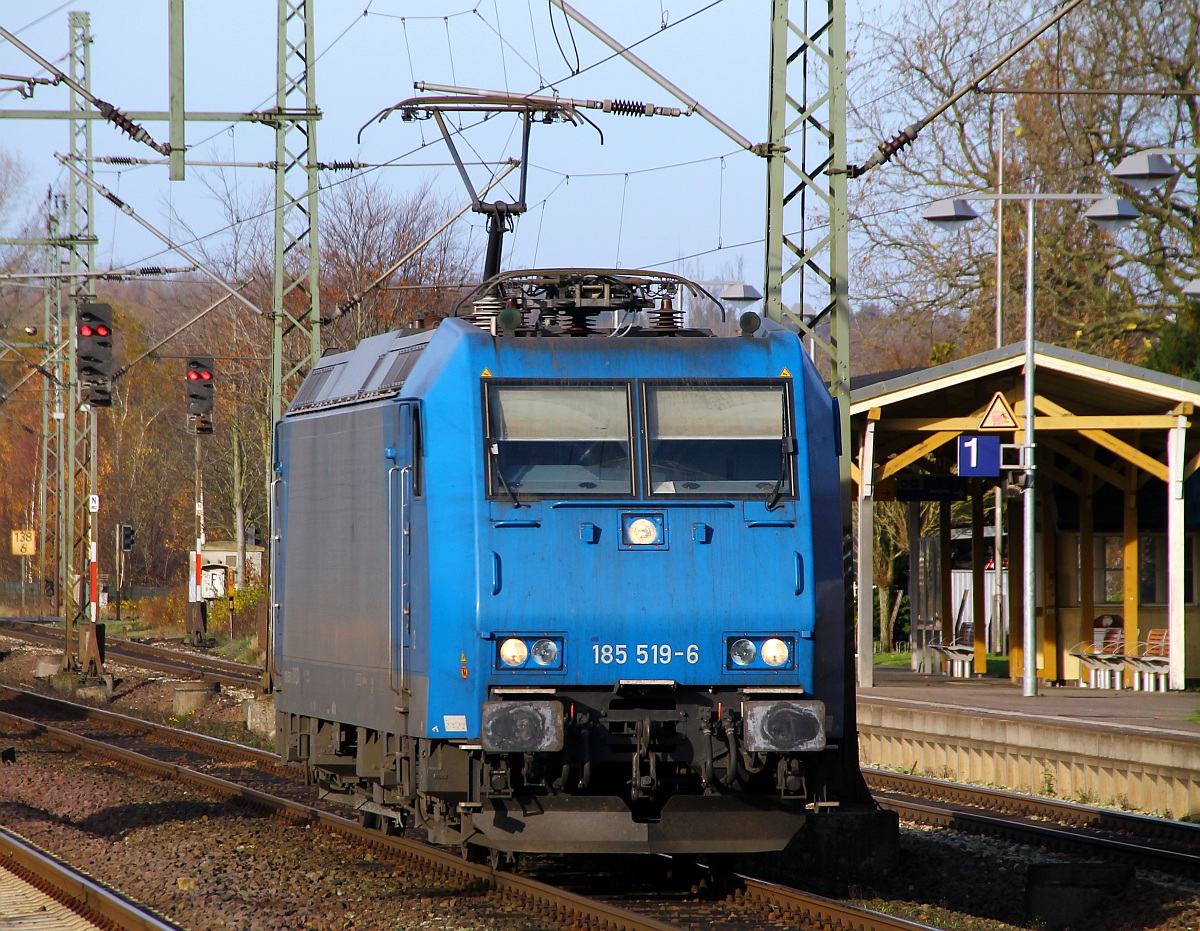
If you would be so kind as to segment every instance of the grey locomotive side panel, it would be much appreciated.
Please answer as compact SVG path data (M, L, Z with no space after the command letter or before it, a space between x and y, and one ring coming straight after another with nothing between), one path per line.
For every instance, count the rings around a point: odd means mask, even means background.
M365 408L347 409L292 420L287 467L287 520L285 545L288 567L285 580L281 670L285 684L278 701L281 710L371 726L389 721L395 704L390 687L388 516L383 405Z

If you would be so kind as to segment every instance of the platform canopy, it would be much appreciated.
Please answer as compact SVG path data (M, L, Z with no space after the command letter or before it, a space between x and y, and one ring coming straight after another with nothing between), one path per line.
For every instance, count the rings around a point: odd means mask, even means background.
M1198 547L1185 545L1185 480L1200 466L1200 429L1193 429L1193 410L1200 401L1200 383L1039 342L1035 343L1036 483L1039 535L1039 678L1063 680L1073 644L1091 638L1091 624L1099 609L1121 613L1126 650L1132 654L1156 625L1169 630L1170 687L1182 689L1186 664L1190 677L1200 676L1200 649L1188 650L1185 635L1185 580L1190 586ZM969 499L977 553L972 567L981 574L983 497L994 488L1017 485L1025 425L1024 388L1025 345L1021 342L938 366L852 379L851 429L857 445L852 473L858 488L860 591L871 591L873 506L876 500L941 500L943 548L950 548L950 498ZM1004 466L997 477L957 477L958 446L971 436L999 437ZM1011 596L1003 617L1020 619L1022 590L1018 584L1020 519L1007 525ZM1165 530L1165 565L1139 566L1139 528ZM860 598L859 685L870 685L871 600ZM943 639L954 636L948 553L940 560L942 581L938 614ZM1115 523L1119 542L1103 544L1120 549L1120 566L1096 566L1094 541ZM1060 527L1076 530L1078 565L1061 565ZM1162 575L1165 606L1146 607L1148 571ZM985 623L974 625L974 672L985 672ZM1009 623L1011 669L1021 668L1020 621ZM1098 595L1089 579L1106 577L1114 571L1122 584ZM973 618L984 617L983 584L974 584ZM1187 608L1188 627L1200 623L1200 610ZM1194 589L1186 601L1196 603Z

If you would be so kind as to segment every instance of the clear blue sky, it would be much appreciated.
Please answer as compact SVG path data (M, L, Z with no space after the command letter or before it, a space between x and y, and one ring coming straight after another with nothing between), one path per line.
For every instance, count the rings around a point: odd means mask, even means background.
M380 169L387 183L404 192L428 180L458 205L467 198L455 169L417 164L449 161L434 125L402 123L398 117L367 128L357 144L358 129L382 108L414 94L412 80L526 92L552 82L564 97L634 99L674 106L678 101L618 57L569 78L577 62L586 69L611 52L556 10L557 43L545 0L518 2L435 0L365 0L355 4L327 2L316 4L316 91L324 116L317 131L320 160L391 161L407 167ZM591 127L534 126L527 213L511 240L505 266L602 265L651 266L694 255L692 269L714 277L741 263L746 280L762 283L764 163L698 117L637 119L588 112L604 132L604 145ZM653 36L635 50L641 57L755 143L766 138L768 3L724 0L703 11L710 1L576 0L575 6L622 43ZM70 4L34 0L5 10L2 24L41 54L65 68L68 10L87 8L92 16L92 92L126 111L167 109L167 3L163 0L99 0ZM187 7L186 103L189 110L251 111L274 105L276 3L206 0ZM172 207L196 230L215 232L224 222L205 183L229 186L243 205L273 183L270 171L230 168L222 181L212 169L189 169L187 181L170 183L165 167L117 168L97 165L96 177L157 227L170 232ZM32 173L29 194L35 200L65 176L52 155L67 148L67 124L60 122L5 120L0 145L21 158ZM128 218L99 201L94 226L100 238L97 264L182 264ZM191 158L267 161L273 158L273 133L263 126L192 123L186 132ZM510 117L466 134L463 157L494 160L518 153L515 120ZM94 154L156 156L101 122L94 129ZM62 88L40 88L29 102L12 92L0 94L0 109L65 108L68 93ZM0 42L0 73L38 74L36 65L8 43ZM857 4L851 4L850 42L859 38ZM167 141L166 123L145 125L156 140ZM482 221L469 215L476 243L481 243ZM485 169L474 169L477 186L486 183Z

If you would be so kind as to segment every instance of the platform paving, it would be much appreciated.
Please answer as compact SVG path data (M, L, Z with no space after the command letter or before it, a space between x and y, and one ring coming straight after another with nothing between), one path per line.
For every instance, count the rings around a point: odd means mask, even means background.
M915 705L938 706L944 710L1000 716L1017 719L1045 719L1058 725L1118 729L1188 741L1200 741L1200 721L1184 720L1200 709L1200 692L1152 692L1086 688L1073 685L1050 687L1040 684L1038 696L1024 697L1021 683L995 677L952 678L948 676L921 674L902 668L877 666L874 671L875 686L858 692L858 702L910 703Z

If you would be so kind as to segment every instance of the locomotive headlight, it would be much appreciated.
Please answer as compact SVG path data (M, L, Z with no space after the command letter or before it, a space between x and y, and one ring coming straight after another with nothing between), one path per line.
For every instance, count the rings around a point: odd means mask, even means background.
M531 652L535 663L541 666L552 666L557 662L559 651L557 643L550 639L543 638L534 642Z
M754 643L750 639L741 638L734 641L730 647L730 657L734 664L740 666L746 666L753 662L757 653L757 649Z
M629 543L636 545L652 545L658 542L659 536L659 529L655 522L647 518L638 518L629 523L626 531Z
M789 657L789 648L783 640L776 638L770 638L763 643L761 649L761 658L768 666L777 667L781 666L787 662Z
M523 666L527 659L530 651L522 640L515 638L508 638L500 645L500 658L505 665L515 667Z

